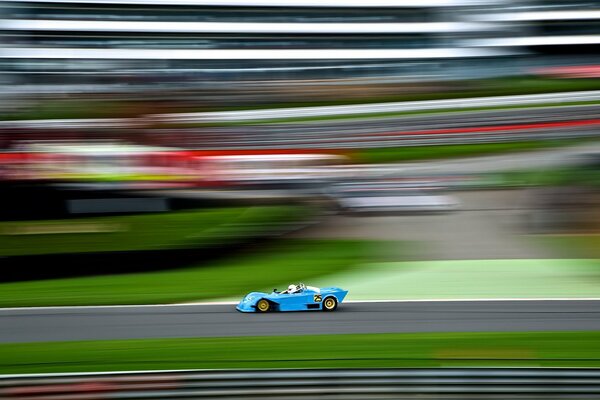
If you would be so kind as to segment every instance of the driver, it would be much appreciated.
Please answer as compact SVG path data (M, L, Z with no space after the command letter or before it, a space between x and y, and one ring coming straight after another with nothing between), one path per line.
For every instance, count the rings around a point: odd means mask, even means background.
M285 292L287 294L292 294L298 291L298 287L296 285L292 284L290 284Z

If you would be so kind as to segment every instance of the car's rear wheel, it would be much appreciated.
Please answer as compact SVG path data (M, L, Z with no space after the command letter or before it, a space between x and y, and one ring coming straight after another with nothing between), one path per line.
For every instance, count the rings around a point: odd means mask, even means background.
M323 302L323 310L326 311L335 311L337 307L337 300L333 297L327 297Z
M267 300L263 299L262 299L258 301L256 305L256 310L263 313L268 312L271 310L271 305Z

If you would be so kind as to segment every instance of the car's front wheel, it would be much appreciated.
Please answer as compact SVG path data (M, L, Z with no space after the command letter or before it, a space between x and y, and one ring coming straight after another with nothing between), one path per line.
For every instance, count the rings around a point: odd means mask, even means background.
M269 312L271 309L271 305L267 300L263 299L262 299L258 301L256 305L256 309L257 311L262 313Z
M328 297L324 300L323 305L323 310L326 311L335 311L337 307L337 300L333 297Z

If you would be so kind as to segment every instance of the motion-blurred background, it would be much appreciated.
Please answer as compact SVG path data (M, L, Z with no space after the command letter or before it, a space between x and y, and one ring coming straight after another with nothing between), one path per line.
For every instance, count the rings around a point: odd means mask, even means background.
M186 368L444 366L512 365L596 366L599 352L592 302L565 314L585 315L583 323L539 316L561 308L545 304L516 319L533 321L529 326L488 317L491 308L447 326L445 316L462 308L451 304L460 299L599 299L598 268L600 246L600 0L11 0L0 3L0 307L77 306L219 302L227 305L172 319L128 319L34 319L0 320L0 341L9 355L0 361L4 373ZM343 338L298 339L294 333L322 333L326 318L294 320L264 319L281 341L274 352L261 330L251 329L230 304L252 290L270 291L296 282L345 288L350 301L392 301L380 307L350 302L327 333L347 333ZM115 342L104 342L101 360L93 343L67 351L51 346L15 342L130 339L141 353L123 353ZM143 358L157 350L145 338L239 336L228 342L165 342L155 359ZM462 335L446 332L588 330L576 339L570 333ZM397 300L450 300L408 316ZM312 349L315 356L291 365L285 350L299 346ZM421 349L422 338L397 332L443 332ZM376 347L370 335L393 332ZM345 356L358 347L362 357ZM264 336L250 343L244 335ZM190 345L192 360L182 348Z

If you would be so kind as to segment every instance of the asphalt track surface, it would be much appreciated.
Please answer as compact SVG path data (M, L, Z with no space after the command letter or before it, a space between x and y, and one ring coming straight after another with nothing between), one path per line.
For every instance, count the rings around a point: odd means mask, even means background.
M316 311L302 312L257 314L236 312L234 305L216 304L169 306L151 306L7 309L0 310L0 342L19 342L159 338L300 335L317 334L384 333L403 332L570 331L600 330L600 300L533 300L521 301L512 300L508 301L437 301L345 303L334 313Z

